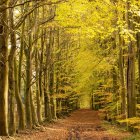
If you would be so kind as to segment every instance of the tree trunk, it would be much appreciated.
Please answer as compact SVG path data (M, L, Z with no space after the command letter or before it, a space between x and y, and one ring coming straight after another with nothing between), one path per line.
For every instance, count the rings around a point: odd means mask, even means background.
M23 58L24 47L24 43L23 39L24 37L25 21L22 25L21 30L21 34L20 45L19 60L18 65L18 69L17 71L16 59L15 62L15 84L19 84L17 85L16 86L16 90L15 88L16 96L17 106L19 118L19 129L23 129L21 130L25 129L26 123L25 108L24 104L22 103L21 92L21 81L22 77L21 79L22 74L22 70ZM23 6L22 8L22 13L23 11Z
M19 92L21 95L21 78L22 72L21 74L22 68L23 55L24 49L24 43L23 39L24 35L24 29L25 23L23 23L22 27L21 40L20 38L21 43L20 48L19 60L18 71L18 82Z
M21 97L19 93L18 80L18 73L17 69L16 58L15 60L14 63L15 61L14 65L14 69L15 75L14 73L15 77L15 93L17 105L18 113L19 128L20 129L22 130L25 129L26 122L25 121L25 109L23 104L22 101Z
M52 119L51 109L50 102L50 95L48 89L47 85L48 87L47 83L49 82L47 82L48 78L47 74L48 75L45 71L44 78L44 103L45 115L45 119L47 119L47 121L51 121ZM46 77L47 77L47 78L46 79Z
M51 97L51 105L52 117L53 119L57 119L56 114L56 99L53 97L54 93L54 46L55 48L54 44L55 46L54 42L55 44L54 39L54 34L53 33L55 29L54 30L50 29L50 38L49 43L51 52L50 50L50 65L49 69L50 67L49 74L49 79L50 77L49 82L49 90Z
M128 44L128 60L127 75L127 97L128 113L128 118L135 117L136 115L136 100L135 85L135 50L134 43L131 39L130 37L129 40L130 42ZM130 18L132 17L129 10L130 10L130 0L127 0L126 4L127 12L126 17L126 21L128 26L128 30L133 30L133 25L132 25L133 23L129 20L131 20Z
M32 64L31 55L31 50L29 47L26 53L26 78L25 89L26 87L25 94L25 101L26 115L26 123L28 128L32 128L32 118L31 103L31 85L32 75L32 71L31 62Z
M36 49L35 63L36 71L36 80L37 78L36 85L36 92L37 106L37 115L39 123L43 122L42 121L42 113L41 100L40 94L39 83L39 72L38 59L38 50Z
M9 131L10 135L14 135L16 132L16 122L15 107L15 83L14 68L14 60L16 52L16 35L14 31L14 24L13 9L11 8L9 12L10 22L10 27L11 31L10 29L11 33L10 36L11 48L8 60L9 62L9 84L10 82L9 87L9 112L10 110L9 116L10 120L9 118ZM15 0L10 0L10 2L9 6L12 6Z
M120 42L119 46L120 44L119 49L119 65L120 75L121 89L121 114L126 114L126 96L125 87L124 76L123 61L123 52L122 47L121 43L122 45L121 39L120 37L119 42L120 40L119 44Z
M52 119L51 109L50 102L50 95L49 88L49 84L50 76L49 78L50 74L50 53L51 49L50 46L51 48L50 43L51 42L47 43L46 48L46 63L45 61L46 65L46 68L44 72L44 100L45 108L44 106L45 112L45 118L48 118L49 121L53 120ZM51 36L51 32L50 30L50 35L48 36Z
M139 93L137 99L137 103L140 104L140 32L138 32L137 35L137 42L138 56L138 84L139 82L138 87L138 91Z
M33 99L33 95L32 88L31 87L31 92L30 96L31 94L30 100L31 98L31 105L32 117L32 121L34 126L38 126L39 124L38 125L37 113L36 112L34 103Z
M4 10L7 6L7 0L1 0L0 3L0 13L1 17L0 24L0 127L0 135L8 135L8 49L7 28L7 12L8 11Z

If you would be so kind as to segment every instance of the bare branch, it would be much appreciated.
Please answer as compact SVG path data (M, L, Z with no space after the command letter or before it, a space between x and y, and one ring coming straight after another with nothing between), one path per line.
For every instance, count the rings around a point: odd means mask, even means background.
M20 27L25 20L27 16L31 14L35 9L45 5L49 5L58 4L62 2L66 2L66 0L60 0L56 2L46 2L44 3L40 2L36 3L36 5L29 11L22 16L16 24L14 28L16 29Z

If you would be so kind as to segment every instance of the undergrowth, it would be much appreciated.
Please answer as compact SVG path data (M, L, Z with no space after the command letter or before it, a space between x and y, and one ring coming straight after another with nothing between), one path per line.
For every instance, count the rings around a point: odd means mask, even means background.
M136 134L138 135L133 135L127 138L123 139L124 140L140 140L140 134Z

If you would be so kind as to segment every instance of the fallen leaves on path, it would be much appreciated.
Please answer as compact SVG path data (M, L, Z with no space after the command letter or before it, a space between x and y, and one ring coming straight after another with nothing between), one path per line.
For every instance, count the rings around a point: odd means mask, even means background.
M42 129L38 130L31 130L19 132L19 134L15 137L13 138L16 140L121 140L126 137L130 136L130 133L126 131L119 130L118 128L110 125L107 128L105 124L104 126L104 121L99 118L99 113L98 111L86 110L80 110L73 112L70 117L68 117L65 119L61 119L56 122L56 123L48 125L49 126L42 127ZM6 138L6 140L10 139L11 138Z

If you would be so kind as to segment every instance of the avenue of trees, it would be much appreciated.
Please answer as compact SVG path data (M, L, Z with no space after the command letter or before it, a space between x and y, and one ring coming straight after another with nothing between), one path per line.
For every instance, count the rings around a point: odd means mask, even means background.
M115 120L128 121L131 117L137 124L140 120L140 54L140 4L139 0L74 0L1 0L0 3L0 135L14 135L18 130L31 129L39 127L45 122L50 122L67 114L73 110L80 108L80 98L86 94L90 97L91 108L96 110L100 109L105 113L108 120Z

